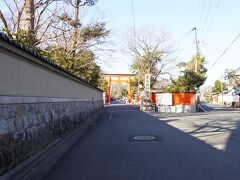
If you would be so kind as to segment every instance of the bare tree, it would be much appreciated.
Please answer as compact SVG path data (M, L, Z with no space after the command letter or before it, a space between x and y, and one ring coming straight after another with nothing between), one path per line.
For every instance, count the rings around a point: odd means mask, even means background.
M172 56L174 52L172 48L167 40L167 36L164 32L156 33L153 29L149 28L143 28L136 31L133 30L128 32L127 39L127 43L129 52L133 58L133 62L130 68L137 74L141 84L144 85L143 83L144 79L144 75L147 73L151 74L151 87L161 80L165 79L166 75L170 76L172 71L176 65L176 60Z
M26 4L25 2L25 14L23 30L24 30L28 33L31 34L35 34L34 31L35 31L34 27L35 17L34 13L35 11L34 0L25 0Z
M240 80L239 69L234 70L232 69L226 69L225 72L225 79L228 81L228 85L234 89L236 89L240 84Z
M78 43L78 41L81 45L83 42L83 38L79 37L80 35L80 29L79 27L81 26L79 17L80 9L81 7L86 6L91 6L95 5L96 1L97 0L71 0L69 1L71 5L74 9L74 16L72 22L73 20L73 30L71 46L72 48L73 55L74 57L77 49Z
M53 31L50 28L65 2L61 2L54 0L25 0L21 1L13 0L0 0L4 2L5 7L5 11L0 13L0 18L6 31L13 35L18 33L19 31L24 30L28 34L32 36L34 40L33 46L42 45L42 41L46 41L46 35L48 31Z
M9 32L16 31L20 28L20 24L22 19L23 12L26 5L26 0L22 1L23 2L19 2L16 0L9 1L5 0L2 0L7 10L8 11L2 12L2 17L4 17L0 19L4 22L5 21L2 19L5 19L6 23L7 21L9 25L7 26L4 24L5 27ZM6 17L9 17L7 20L4 15L5 13Z
M105 42L105 38L109 35L110 31L105 28L105 23L98 21L89 20L89 23L85 24L83 23L84 21L80 16L80 12L83 11L85 6L93 6L97 0L87 0L83 1L79 0L71 0L73 1L68 1L68 5L63 8L61 13L55 21L52 26L54 29L53 31L54 37L51 38L52 40L49 45L55 48L59 47L63 47L65 52L69 58L73 60L76 54L83 49L88 49L94 47L97 49L97 46L102 44Z
M9 31L9 28L6 20L1 10L0 11L0 19L2 20L4 28L8 31Z

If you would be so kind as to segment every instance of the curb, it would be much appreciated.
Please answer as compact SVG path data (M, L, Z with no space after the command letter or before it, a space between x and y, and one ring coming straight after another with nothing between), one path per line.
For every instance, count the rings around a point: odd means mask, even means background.
M70 132L68 132L64 135L55 140L54 142L50 144L43 150L21 163L13 169L8 172L2 176L0 176L0 180L39 180L58 162L63 156L79 139L88 129L91 125L101 118L104 113L105 113L107 108L104 108L99 111L86 117L86 123L83 124L79 127Z

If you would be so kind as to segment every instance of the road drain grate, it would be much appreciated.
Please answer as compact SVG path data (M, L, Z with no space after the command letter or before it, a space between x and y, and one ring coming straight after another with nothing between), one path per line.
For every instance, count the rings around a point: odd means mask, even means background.
M129 135L129 141L133 142L138 141L159 141L162 139L158 136L154 135Z

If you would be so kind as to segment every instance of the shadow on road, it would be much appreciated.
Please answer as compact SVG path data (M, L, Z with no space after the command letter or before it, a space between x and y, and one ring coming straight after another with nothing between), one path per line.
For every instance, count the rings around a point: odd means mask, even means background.
M200 104L201 108L202 108L206 111L208 112L212 112L217 111L217 112L222 111L239 111L239 108L228 107L221 105L211 104L203 102Z
M180 121L185 121L181 119L186 118L185 123L192 127L191 129L184 132L194 137L210 144L214 147L214 146L236 159L240 162L240 119L237 112L223 112L218 112L200 113L178 114L180 115L174 114L165 114L159 116L159 114L153 114L151 115L161 119L165 118L164 122L169 124ZM179 123L178 127L182 126L183 128L183 123ZM200 121L206 121L203 123ZM180 130L182 128L177 128Z
M237 158L240 163L240 122L238 121L235 126L234 130L232 130L227 142L225 152L233 156L235 157L233 158Z
M135 179L142 180L157 180L161 179L172 180L225 180L229 179L234 180L239 180L240 174L240 161L231 154L240 151L238 143L240 123L235 123L229 120L229 127L223 128L217 124L217 120L205 124L201 127L197 127L188 133L167 123L179 120L175 114L174 119L167 120L163 120L152 113L146 113L138 110L137 106L114 106L110 106L104 116L99 120L98 125L92 127L69 151L44 177L43 180L57 180L66 179L73 180L77 179L86 180L131 180ZM193 136L193 134L199 133L203 134L211 128L215 129L214 132L220 132L229 131L231 134L227 142L227 146L225 151L220 151L203 141ZM129 141L129 137L135 135L155 135L159 137L159 141Z

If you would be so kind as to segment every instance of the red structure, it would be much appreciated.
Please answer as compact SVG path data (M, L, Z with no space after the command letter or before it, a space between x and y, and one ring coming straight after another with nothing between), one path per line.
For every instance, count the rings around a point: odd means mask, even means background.
M173 107L175 105L195 105L196 103L196 94L194 93L171 93L172 95L172 103ZM156 103L158 101L157 94L165 94L163 93L152 93L151 92L150 97L151 102Z
M132 78L136 75L134 74L102 74L102 76L106 79L108 83L107 90L107 104L110 104L111 100L111 83L114 82L127 82L128 84L128 103L131 103L132 101Z
M157 93L154 92L150 93L150 98L151 102L155 104L156 102L156 94Z
M195 96L196 97L195 93L172 93L173 97L172 99L173 103L173 105L194 105L196 104L196 100Z

